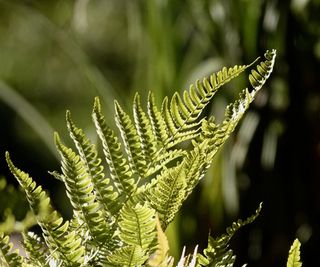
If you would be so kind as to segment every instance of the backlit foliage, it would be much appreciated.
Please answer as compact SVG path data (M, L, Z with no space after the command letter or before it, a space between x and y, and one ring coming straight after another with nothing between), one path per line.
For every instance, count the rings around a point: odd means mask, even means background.
M100 158L96 147L72 119L70 111L66 113L67 127L76 149L66 147L57 132L54 136L56 147L61 157L61 172L52 172L53 175L65 184L66 192L73 208L73 218L67 221L55 210L47 193L26 173L22 171L13 164L7 151L6 157L9 168L24 190L31 208L43 233L43 239L32 233L23 233L24 244L28 257L24 258L13 252L7 236L1 234L1 261L10 266L174 266L174 260L169 255L169 248L164 232L183 203L199 182L209 167L215 154L228 138L271 73L277 53L273 50L265 52L265 58L256 60L252 64L225 68L209 77L195 83L181 95L175 93L171 99L167 97L163 100L161 108L157 107L152 93L149 94L146 110L141 104L140 97L136 94L133 105L133 117L128 113L115 101L115 121L120 133L119 136L106 122L99 99L95 98L92 118L103 149L104 161ZM190 256L183 253L176 266L232 266L235 258L228 246L230 238L242 226L252 222L259 214L261 206L256 213L245 221L239 220L227 229L227 233L218 238L209 237L208 246L202 253L198 253L197 247ZM243 90L238 100L227 106L224 119L220 124L212 117L207 118L202 116L203 111L220 87L234 79L248 68L253 68L248 77L251 87Z

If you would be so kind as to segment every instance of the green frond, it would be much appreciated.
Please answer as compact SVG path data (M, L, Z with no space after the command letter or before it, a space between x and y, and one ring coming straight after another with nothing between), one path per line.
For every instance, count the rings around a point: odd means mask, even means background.
M152 207L158 212L162 228L166 229L167 225L173 220L174 216L181 206L184 199L185 194L186 182L185 166L187 162L183 161L177 164L178 165L169 169L164 168L162 172L156 177L156 181L155 186L148 191L146 195L150 202Z
M101 141L109 173L104 173L104 168L95 146L84 133L72 120L70 110L66 114L68 131L77 149L77 153L63 144L56 132L54 136L56 146L61 158L61 173L51 172L53 176L64 183L73 208L74 216L70 221L65 221L52 206L49 197L33 180L30 176L13 165L8 153L6 157L9 168L24 190L33 213L43 232L44 242L34 234L24 232L24 246L28 255L26 259L11 251L12 246L8 237L0 233L0 262L9 266L64 266L68 267L101 266L124 266L173 267L173 258L168 255L169 246L164 231L184 202L204 175L211 163L214 156L232 133L260 89L265 83L273 69L276 53L274 49L265 53L265 58L253 69L248 77L252 90L244 89L239 98L226 108L224 121L217 124L213 118L200 118L203 111L220 87L226 84L254 64L225 68L205 79L198 81L182 94L175 93L172 98L164 98L160 111L156 105L153 94L149 93L146 112L142 107L139 94L135 95L131 118L115 101L115 120L121 136L124 147L122 152L121 143L113 130L107 125L99 99L95 98L92 116L98 135ZM261 204L255 214L243 221L239 220L226 229L227 233L217 238L208 237L208 246L201 254L197 254L197 246L192 254L185 256L185 249L176 267L215 266L233 266L235 259L233 252L229 247L230 240L238 229L255 220L261 209ZM300 242L296 240L290 250L287 266L301 266L300 257Z
M302 263L300 259L300 250L301 244L298 239L295 239L290 249L288 258L287 263L287 267L301 267L302 265Z
M77 127L72 120L70 111L67 111L66 116L67 124L70 135L76 146L82 161L95 189L96 195L99 201L103 206L105 211L106 209L111 215L115 205L115 198L114 194L115 190L110 183L110 179L106 178L103 172L104 169L101 163L101 159L98 157L98 153L96 148L86 136L83 131L83 130Z
M139 180L144 177L146 172L146 161L145 156L141 148L142 146L137 130L131 120L129 116L124 112L116 100L115 103L115 116L116 124L121 134L124 145L128 158L129 163L132 173L138 175Z
M80 224L84 223L89 231L91 238L98 243L105 241L108 230L108 226L105 219L105 215L100 208L101 204L98 202L94 193L94 186L91 178L87 172L84 164L80 157L73 152L73 151L62 144L57 133L55 133L55 142L62 159L61 161L63 176L64 174L64 181L67 191L68 196L74 209L74 215L79 220Z
M125 158L122 153L121 148L121 144L113 131L107 126L105 118L102 113L101 106L99 98L95 98L94 106L92 114L93 121L94 121L98 134L103 146L103 149L110 172L111 177L117 188L120 195L124 193L128 195L135 189L135 182L129 169L130 169ZM121 208L120 205L116 205L116 212ZM114 193L113 197L117 199L118 194Z
M215 124L213 117L208 120L204 120L201 127L202 132L198 140L203 141L208 139L208 146L207 151L208 155L207 159L209 164L213 157L221 146L222 146L232 133L253 100L255 96L262 86L263 86L273 69L275 59L276 55L276 51L272 50L265 53L265 59L267 60L261 62L257 67L257 71L253 70L249 77L250 82L254 90L250 93L248 89L243 90L240 94L240 97L233 103L227 106L225 113L225 118L221 124Z
M135 95L133 109L134 120L141 143L141 148L144 154L144 156L147 165L153 165L153 162L154 164L156 160L157 144L156 140L154 133L153 133L151 124L146 114L141 107L140 98L139 94L138 93Z
M125 246L114 251L108 258L109 263L111 263L111 266L122 267L137 267L142 266L142 264L146 261L148 257L140 246L136 246L132 245L133 246Z
M219 88L239 75L246 69L252 65L235 66L228 69L224 67L221 71L212 74L209 78L205 78L201 81L198 80L194 85L191 85L188 91L184 91L183 96L183 100L176 92L171 100L169 106L169 100L167 97L163 100L161 112L164 118L167 127L170 131L169 137L165 142L166 145L171 147L180 142L194 138L198 135L199 125L202 121L196 122L201 113L208 104Z
M6 152L6 159L10 170L26 193L26 196L32 210L36 216L38 223L42 230L45 241L51 252L54 258L59 259L67 266L79 266L81 262L83 262L84 247L82 246L80 237L77 237L74 231L69 232L69 222L67 221L63 222L63 218L54 210L50 202L50 199L40 186L36 186L36 184L30 176L13 165L8 152Z
M242 227L253 222L259 215L262 208L262 203L261 203L255 213L244 221L240 219L236 222L234 222L231 226L226 229L226 233L221 236L217 238L212 238L209 234L208 243L208 247L203 251L203 255L198 254L198 266L213 266L228 266L232 266L235 260L235 256L233 256L232 250L228 248L230 240L237 231Z
M44 243L39 236L31 232L24 232L22 233L23 237L23 245L26 252L28 256L28 262L34 266L41 267L49 267L49 264L47 259L49 256L48 252Z
M257 64L256 70L252 70L250 75L249 76L249 80L252 86L255 90L255 92L259 91L269 77L273 70L274 65L276 56L276 51L275 49L271 50L272 51L267 50L264 55L264 56L266 60L261 62L258 66Z
M152 92L149 92L147 106L148 115L150 119L154 135L158 143L165 151L166 147L166 143L169 137L168 136L169 131L163 117L161 113L158 109L156 105L154 100L154 96Z
M157 156L157 164L148 168L148 170L146 174L146 177L148 177L156 173L164 168L170 163L175 161L178 159L185 157L187 154L188 153L184 150L180 149L173 149L169 151L162 151L164 152Z
M168 241L166 236L161 227L161 225L158 217L156 217L157 238L157 249L149 258L147 264L148 267L168 267L173 265L173 259L170 257L168 257L169 247Z
M24 262L23 258L19 254L19 250L12 251L13 245L10 241L10 240L9 236L5 235L4 233L0 232L0 262L1 266L16 267L22 267Z
M168 148L172 147L184 141L186 141L195 138L199 133L199 128L197 128L191 129L194 127L200 124L200 122L196 123L188 124L188 125L183 123L185 122L180 118L179 120L179 112L173 113L176 109L171 106L171 109L169 106L169 101L167 97L163 100L162 107L162 117L163 115L165 121L171 137L165 142L167 148ZM182 125L186 125L183 128ZM181 130L184 129L183 131Z
M148 252L154 248L156 237L156 225L155 210L148 207L146 203L144 205L138 204L132 207L132 206L125 205L120 211L119 224L120 238L125 244L142 247L143 251Z
M206 160L207 155L206 152L207 143L205 142L204 142L199 145L195 144L194 150L190 151L190 152L186 158L186 183L187 187L186 188L185 199L189 196L195 187L199 182L204 175L206 170L208 167Z

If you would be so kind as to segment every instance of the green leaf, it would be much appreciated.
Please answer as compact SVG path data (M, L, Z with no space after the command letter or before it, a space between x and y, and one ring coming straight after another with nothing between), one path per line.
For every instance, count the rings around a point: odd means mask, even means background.
M120 212L119 225L120 235L120 239L127 244L141 247L144 251L148 251L153 249L154 243L156 239L156 225L155 210L148 207L147 204L142 205L137 203L134 207L127 205L122 208Z
M152 206L158 213L162 228L166 229L167 225L173 220L174 216L182 205L185 196L186 180L185 172L186 162L184 161L177 164L177 166L167 169L166 168L156 177L156 181L155 186L146 192L146 196L149 200Z
M94 191L94 186L91 178L87 172L83 161L73 151L62 144L57 133L55 133L55 142L62 159L61 163L62 165L62 170L64 177L64 182L66 186L68 196L74 209L74 215L79 221L80 226L83 222L90 234L90 238L97 242L104 242L107 237L108 230L108 226L105 219L105 215L100 208L101 204L97 200Z
M96 149L94 144L87 138L82 129L78 128L71 119L71 115L70 111L67 111L66 116L67 124L70 135L76 146L86 171L94 186L97 198L99 202L109 214L113 215L114 206L116 206L116 202L115 200L117 195L116 191L113 186L110 182L110 179L106 178L103 172L104 169L100 158L98 158L98 153Z
M229 249L229 244L230 240L237 231L242 227L248 224L253 222L258 216L262 208L262 203L253 215L249 217L244 221L240 219L236 222L233 222L231 226L226 229L226 233L221 236L217 238L214 238L209 235L208 242L208 247L203 251L203 255L198 254L198 266L214 266L233 266L234 260L235 262L235 257L231 249Z
M302 263L300 259L300 250L301 244L298 239L295 239L290 249L288 258L287 263L287 267L301 267L302 265Z
M126 160L121 150L121 144L113 131L107 126L105 118L103 115L99 98L95 98L94 106L92 114L92 117L95 124L98 135L101 141L103 146L103 150L110 172L111 177L113 182L116 186L118 190L118 193L113 193L112 199L119 197L124 193L129 196L135 188L135 182L129 169L130 169L129 165ZM121 207L115 203L115 212L117 212Z
M137 267L142 266L142 264L146 261L148 257L145 255L143 250L140 246L136 246L132 245L133 246L125 246L116 250L109 256L108 257L108 261L113 265L111 266L124 267Z
M0 232L0 262L1 266L6 265L12 267L18 267L23 266L24 261L23 257L19 255L19 250L12 251L13 245L10 241L10 240L9 236L5 235L4 233Z
M141 148L142 146L137 130L131 120L129 116L123 110L116 100L115 103L115 114L116 112L115 118L118 129L119 128L128 158L129 163L132 173L137 175L139 179L143 178L147 170L146 159Z
M31 232L23 232L23 245L28 256L28 260L33 266L44 267L49 267L49 265L47 259L49 257L47 249L44 243L39 236Z
M76 235L75 231L69 231L69 221L64 222L62 217L53 209L50 199L40 186L36 186L36 184L28 174L15 167L11 160L8 152L6 152L6 159L10 170L26 193L26 196L32 210L36 216L38 223L42 230L45 241L50 250L55 258L60 260L67 266L78 266L84 261L84 247L82 246L80 237Z

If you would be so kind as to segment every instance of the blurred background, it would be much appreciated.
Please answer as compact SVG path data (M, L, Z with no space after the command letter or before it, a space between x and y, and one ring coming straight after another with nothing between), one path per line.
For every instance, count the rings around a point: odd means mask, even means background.
M13 214L5 207L11 207L16 218L32 225L33 219L26 212L26 205L4 160L4 151L9 150L16 165L26 171L49 191L57 208L66 216L71 216L62 185L46 171L59 170L59 160L52 141L53 129L65 137L64 142L71 145L65 125L65 110L70 109L78 126L82 127L93 141L97 139L90 116L94 96L100 96L109 122L113 126L113 99L118 99L128 112L135 92L139 91L145 102L148 90L153 90L159 105L163 97L188 88L189 83L223 67L249 63L269 49L276 48L278 54L274 72L233 135L216 158L208 174L187 202L168 231L172 255L178 257L184 244L191 251L197 243L204 249L209 231L214 237L222 233L233 220L250 216L262 201L264 209L257 221L239 231L232 242L239 266L247 262L251 266L284 266L291 243L297 236L302 243L302 259L305 266L320 266L319 250L320 240L320 0L152 0L69 0L0 0L0 185L0 219L14 222ZM229 86L223 87L215 98L210 108L217 118L221 118L226 104L234 100L247 84L247 75L243 75ZM4 230L8 232L18 230L13 222L12 227Z

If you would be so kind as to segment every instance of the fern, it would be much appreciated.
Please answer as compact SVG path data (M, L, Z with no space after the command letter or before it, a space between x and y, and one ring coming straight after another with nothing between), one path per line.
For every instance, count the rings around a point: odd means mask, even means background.
M67 266L80 266L84 259L83 255L84 253L84 247L82 246L80 237L76 237L75 231L69 231L69 222L67 221L63 222L63 218L54 210L50 203L50 199L40 186L36 186L36 184L30 176L14 166L7 151L6 157L9 168L22 187L24 189L31 208L37 218L38 223L42 230L45 241L53 255L53 257Z
M87 226L84 228L90 232L90 238L97 242L104 242L106 238L106 234L108 233L108 226L104 218L105 216L100 208L100 203L96 200L96 196L93 191L93 185L91 177L88 174L83 163L77 155L70 149L69 149L62 144L57 133L55 133L55 141L62 158L62 169L64 176L64 180L67 190L67 194L74 209L74 215L78 220L79 225L85 224ZM95 170L92 167L92 172Z
M229 241L238 230L242 227L248 224L253 222L258 216L262 207L261 203L259 207L256 211L255 214L251 216L244 221L240 219L236 222L235 222L229 227L226 230L227 233L222 235L222 236L217 238L213 238L209 235L208 243L208 247L204 250L203 255L199 254L198 257L198 262L199 262L198 266L233 266L234 260L235 262L235 257L231 249L229 249Z
M20 256L18 250L12 251L13 245L9 240L9 236L5 235L5 234L0 232L0 262L2 266L18 267L23 266L24 261L23 257Z
M170 267L174 266L174 259L170 257L168 243L164 231L189 195L205 174L214 156L233 131L257 93L266 81L272 71L275 59L275 50L265 52L265 59L261 61L248 77L252 88L243 90L238 100L226 107L225 118L221 123L216 123L214 117L206 118L200 116L220 87L232 80L254 64L225 68L209 77L197 82L181 95L175 93L172 98L165 97L160 110L155 104L153 94L149 93L146 110L142 106L139 95L135 95L131 116L115 101L115 121L120 133L120 138L106 122L99 99L95 99L92 114L92 118L103 149L105 163L99 156L96 147L79 127L72 121L70 110L66 114L68 131L76 149L65 147L58 134L54 134L55 143L61 158L61 173L54 171L50 173L64 184L73 209L73 217L69 220L64 220L52 206L48 195L33 180L30 176L13 165L8 153L6 154L7 162L11 171L25 191L27 199L43 232L43 239L29 232L23 234L25 248L29 258L25 259L15 252L11 252L8 237L2 235L0 239L2 252L0 259L10 266L25 266L23 264L34 266L153 266ZM193 254L185 255L185 249L177 263L177 267L212 266L232 266L235 258L228 242L239 228L253 221L260 212L261 206L255 214L244 221L240 220L227 229L227 233L219 238L209 237L208 246L201 255L195 247Z
M40 237L35 234L31 232L24 232L23 235L23 245L28 256L28 261L35 266L42 267L49 267L49 263L46 259L50 256L49 255L48 251L43 241Z
M300 248L301 244L298 239L295 239L290 249L288 258L287 263L287 267L301 267L302 265L301 261L300 260Z
M107 125L104 117L102 113L102 110L99 98L95 98L94 109L93 107L92 117L103 146L103 149L110 172L111 177L115 185L117 186L118 192L114 191L113 192L112 200L119 195L124 194L129 195L134 189L134 181L131 175L133 174L129 171L129 167L126 160L123 155L121 149L121 145L118 140L114 133Z

